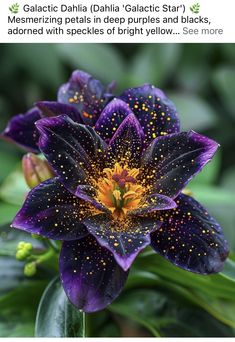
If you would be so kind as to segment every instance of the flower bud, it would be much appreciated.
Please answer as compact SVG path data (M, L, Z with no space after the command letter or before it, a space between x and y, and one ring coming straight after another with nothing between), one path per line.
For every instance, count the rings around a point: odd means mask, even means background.
M19 242L17 246L17 250L24 250L31 251L33 248L32 244L24 241L20 241L22 242Z
M20 241L17 246L17 250L24 249L26 242L24 241Z
M31 277L35 275L37 270L36 263L34 262L29 262L31 263L27 263L24 268L24 275L28 277Z
M36 186L42 182L54 176L53 172L50 166L46 160L41 159L36 155L32 153L29 153L23 157L22 162L22 166L24 175L26 182L30 188L32 188Z
M32 244L27 242L22 241L20 242L19 242L17 246L16 257L17 260L24 260L29 256L31 251L32 251L33 247Z
M28 251L24 249L21 249L17 251L16 254L16 259L21 261L26 259L29 255L29 252Z
M25 245L23 249L29 252L32 251L33 247L31 243L25 243Z

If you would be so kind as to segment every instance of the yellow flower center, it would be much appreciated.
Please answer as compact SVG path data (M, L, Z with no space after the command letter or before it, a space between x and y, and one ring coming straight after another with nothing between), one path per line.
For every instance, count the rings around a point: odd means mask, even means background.
M143 197L143 193L145 192L145 188L137 182L137 177L139 173L139 169L134 168L130 170L126 165L122 167L119 163L115 163L114 168L105 168L103 171L104 176L99 178L97 182L97 200L103 204L111 211L114 218L116 219L123 220L128 212L138 208Z

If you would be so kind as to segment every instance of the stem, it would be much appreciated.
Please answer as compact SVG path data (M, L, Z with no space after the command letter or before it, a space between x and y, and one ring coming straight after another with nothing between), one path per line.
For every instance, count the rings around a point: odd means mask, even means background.
M50 248L46 253L38 257L36 263L39 264L44 262L51 258L54 254L54 249Z
M54 241L52 241L49 239L46 240L47 245L51 248L52 248L57 254L60 250Z
M86 318L86 313L84 312L82 312L82 337L85 338L87 334L86 333L86 323L87 325Z

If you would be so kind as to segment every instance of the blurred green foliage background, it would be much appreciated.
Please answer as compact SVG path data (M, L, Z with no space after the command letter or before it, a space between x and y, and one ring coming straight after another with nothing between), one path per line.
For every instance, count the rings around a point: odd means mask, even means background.
M116 93L117 95L125 88L149 82L162 89L175 104L180 115L182 131L191 129L209 136L219 142L221 146L219 151L213 160L188 186L195 198L205 205L222 226L231 248L231 259L234 259L235 245L235 64L235 44L1 44L0 49L0 130L4 129L10 117L19 113L23 113L39 100L55 100L59 86L66 82L74 69L83 69L106 84L113 80L117 81ZM19 163L23 153L19 148L0 140L0 225L10 222L14 214L18 209L22 200L19 196L25 189L19 181ZM216 323L212 317L207 318L209 323L195 332L189 329L183 333L176 330L162 330L166 336L229 336L234 336L235 320L229 330L221 323ZM26 309L25 318L28 324L21 333L17 325L11 333L9 327L0 322L0 336L32 336L32 325ZM129 310L129 318L137 314L139 307L134 307L122 298L121 302L112 308L111 312L119 312L124 304L124 311ZM178 315L183 322L188 317L187 305L179 310L176 304L172 304L175 308L171 315ZM201 324L206 313L196 309L191 324ZM166 300L162 294L146 294L144 305L146 309L154 296L160 296L162 301ZM113 322L110 329L106 323L106 336L119 335ZM159 302L156 297L155 314L161 313ZM227 308L227 315L235 313L235 303L231 308ZM0 276L4 278L3 265L3 258L0 262ZM37 283L39 295L44 283ZM38 294L32 302L35 307L39 296ZM21 276L18 270L19 276L14 282L18 283ZM18 313L14 311L12 315L17 317ZM9 303L5 307L9 312ZM12 268L19 268L13 263Z

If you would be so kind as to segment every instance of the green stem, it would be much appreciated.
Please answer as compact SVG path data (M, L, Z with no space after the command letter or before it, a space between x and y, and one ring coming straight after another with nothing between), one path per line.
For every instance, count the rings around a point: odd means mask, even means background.
M42 255L38 257L36 263L39 264L43 263L51 258L55 253L54 249L50 248L49 250L48 248L48 251Z
M47 245L57 253L60 251L60 250L56 244L57 243L48 239L46 241Z
M82 336L83 338L87 337L86 334L87 336L86 331L86 324L87 326L86 318L86 314L84 311L82 314Z

